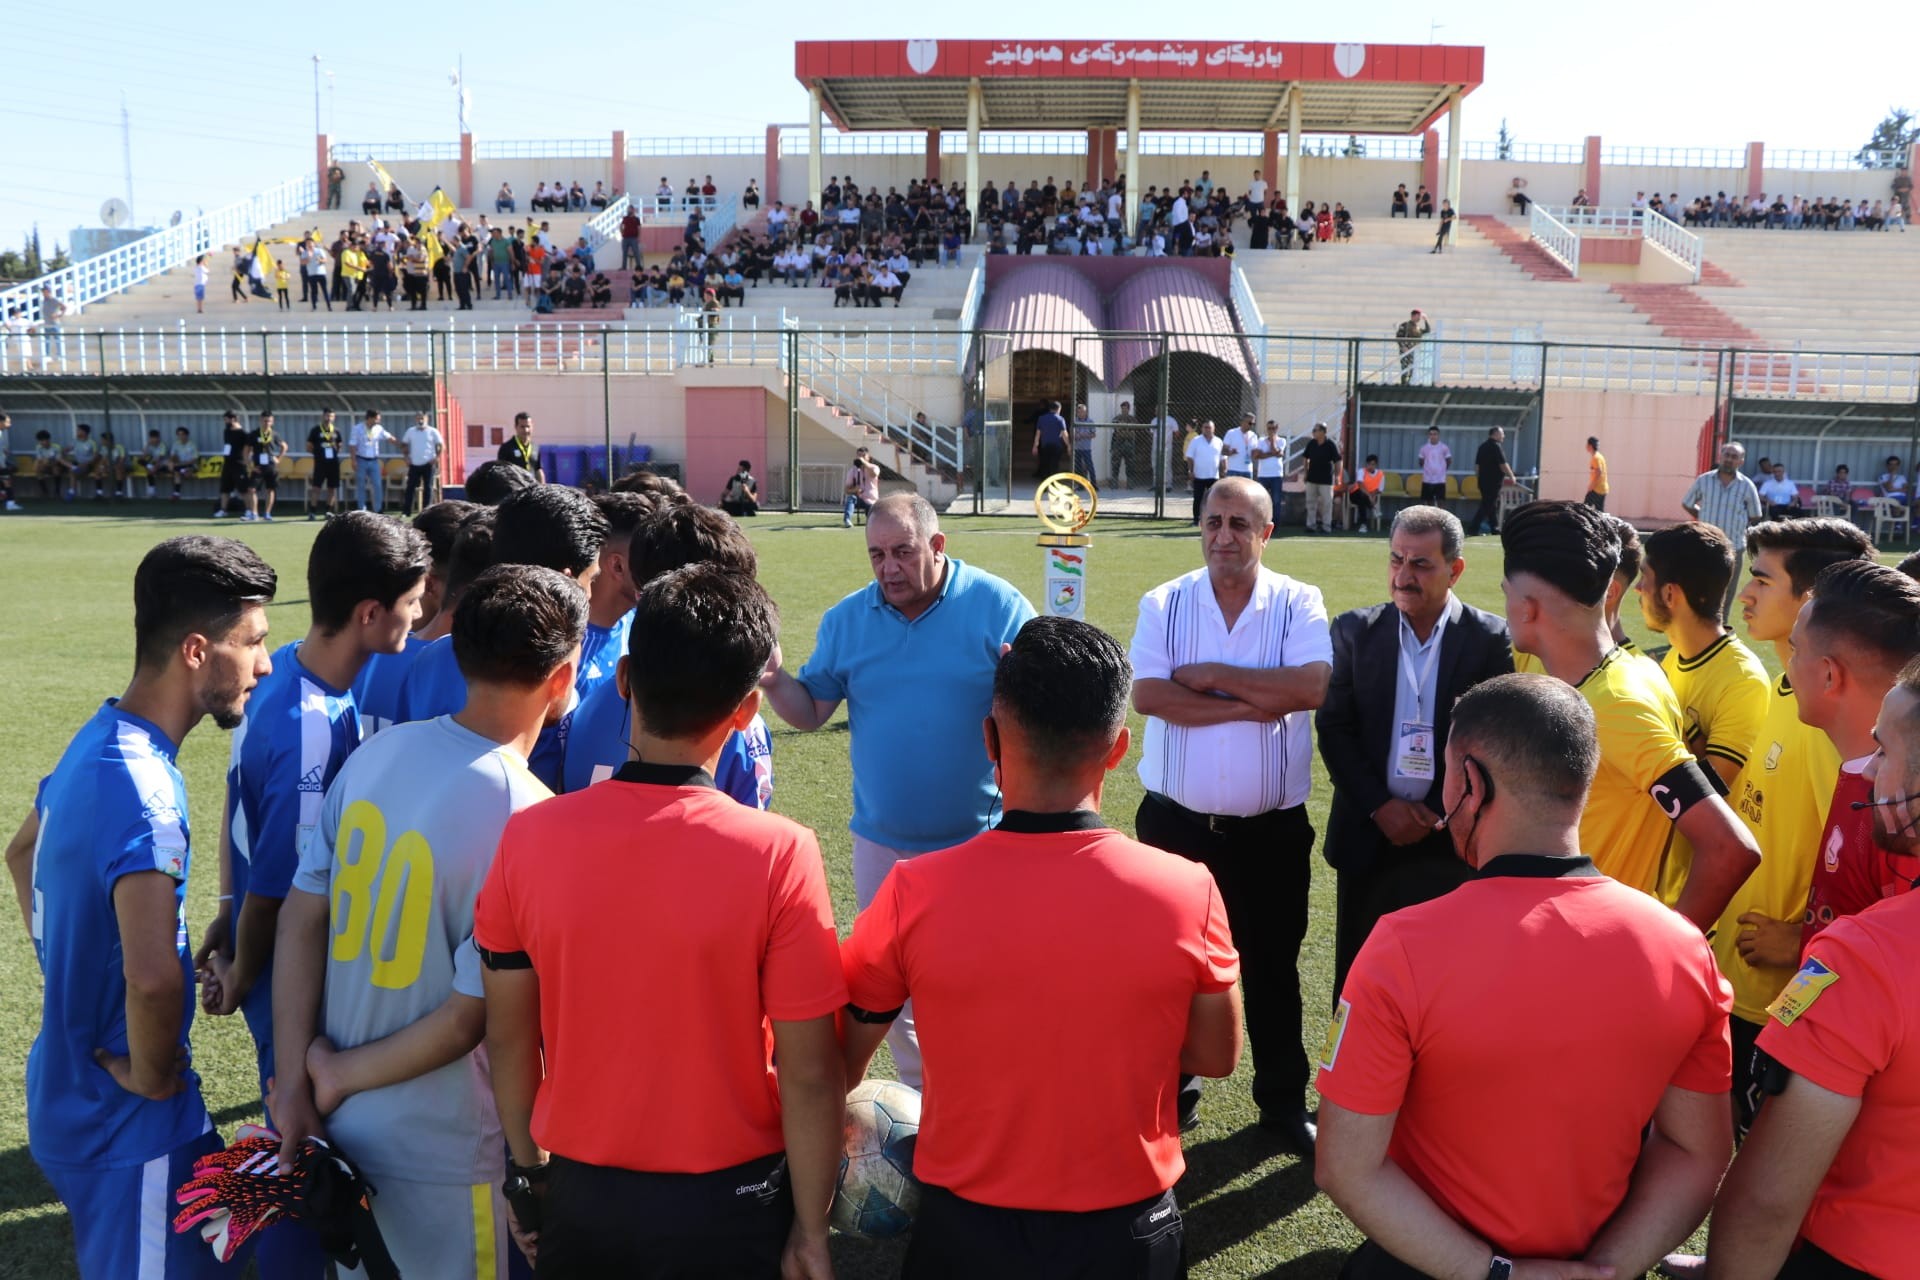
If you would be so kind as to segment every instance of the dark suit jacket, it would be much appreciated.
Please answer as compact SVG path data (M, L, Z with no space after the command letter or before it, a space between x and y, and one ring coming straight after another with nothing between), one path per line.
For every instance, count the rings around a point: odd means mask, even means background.
M1340 872L1366 873L1392 847L1369 816L1393 796L1387 786L1388 755L1397 732L1394 717L1399 671L1399 610L1390 602L1341 614L1331 624L1333 659L1329 688L1316 717L1316 737L1334 789L1323 856ZM1436 770L1425 803L1436 813L1443 812L1441 798L1445 765L1438 753L1447 739L1454 700L1474 685L1514 670L1510 637L1505 619L1459 602L1459 616L1448 623L1440 644L1435 707Z

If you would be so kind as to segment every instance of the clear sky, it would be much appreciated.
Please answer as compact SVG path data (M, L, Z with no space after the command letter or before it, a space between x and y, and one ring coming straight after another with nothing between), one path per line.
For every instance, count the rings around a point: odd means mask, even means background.
M321 55L321 126L343 141L454 140L459 126L448 72L463 54L476 136L525 139L655 135L746 135L803 119L807 99L792 74L795 39L901 38L1243 40L1484 45L1487 83L1465 101L1467 138L1493 139L1503 116L1518 141L1570 143L1597 132L1610 144L1735 147L1757 139L1775 147L1855 150L1892 105L1920 106L1911 45L1875 6L1823 8L1766 0L1735 6L1525 6L1505 0L1278 7L1233 15L1231 5L1192 29L1179 29L1184 10L1142 0L1115 0L1055 18L1028 7L964 6L902 19L886 8L745 0L582 9L475 0L454 7L384 6L346 11L213 0L181 0L169 6L101 0L83 7L9 5L5 22L6 90L0 101L0 245L16 247L36 221L48 250L75 226L95 225L102 200L125 194L119 114L122 94L131 115L135 224L163 226L172 212L215 208L309 169L314 154L314 54Z

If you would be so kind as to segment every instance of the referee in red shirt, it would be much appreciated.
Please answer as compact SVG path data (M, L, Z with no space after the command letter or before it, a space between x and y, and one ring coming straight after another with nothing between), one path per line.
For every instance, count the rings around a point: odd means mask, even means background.
M506 1194L524 1250L547 1277L775 1277L828 1280L827 1212L841 1157L845 1087L833 1014L847 1002L822 860L813 833L788 819L740 805L714 787L712 772L727 738L752 720L779 624L773 603L750 577L698 564L655 578L639 593L629 645L635 758L607 781L524 810L509 822L476 908L475 939L483 964L492 1084L510 1153Z
M1172 1189L1184 1169L1176 1106L1178 1072L1218 1077L1232 1073L1243 1041L1237 961L1219 891L1205 866L1126 839L1098 815L1105 775L1125 757L1132 672L1124 650L1112 637L1084 623L1042 616L1026 623L997 667L983 735L1006 810L1001 825L956 847L896 863L842 949L851 1001L843 1025L850 1079L859 1079L900 1006L915 1001L926 1087L914 1169L925 1190L903 1273L909 1280L1165 1280L1184 1275L1184 1226ZM1093 1064L1079 1072L1008 1070L1020 1061Z
M1480 685L1458 699L1446 748L1445 823L1457 852L1478 874L1451 894L1383 917L1355 959L1323 1047L1317 1086L1322 1098L1315 1179L1369 1238L1341 1272L1345 1280L1388 1280L1416 1276L1597 1280L1641 1275L1702 1222L1731 1150L1729 990L1700 931L1655 899L1601 875L1579 847L1579 815L1600 759L1593 711L1577 691L1548 676L1507 674Z

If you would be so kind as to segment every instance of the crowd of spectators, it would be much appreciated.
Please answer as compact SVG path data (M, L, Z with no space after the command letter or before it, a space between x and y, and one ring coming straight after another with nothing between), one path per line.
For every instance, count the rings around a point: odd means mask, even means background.
M1656 191L1650 198L1644 191L1636 194L1634 206L1692 227L1723 227L1882 231L1906 228L1907 211L1899 194L1883 200L1824 197L1810 198L1780 194L1743 197L1720 191L1711 197L1704 195L1684 204L1676 192L1663 198Z

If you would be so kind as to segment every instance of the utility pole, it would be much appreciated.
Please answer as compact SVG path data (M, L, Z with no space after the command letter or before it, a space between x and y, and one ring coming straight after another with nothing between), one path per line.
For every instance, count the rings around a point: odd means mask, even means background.
M313 81L315 124L315 133L316 137L322 133L321 124L320 91L321 57L316 52L311 59L313 66Z
M130 137L130 120L124 92L122 96L121 115L123 142L123 172L126 202L128 207L130 225L133 206L133 192Z

